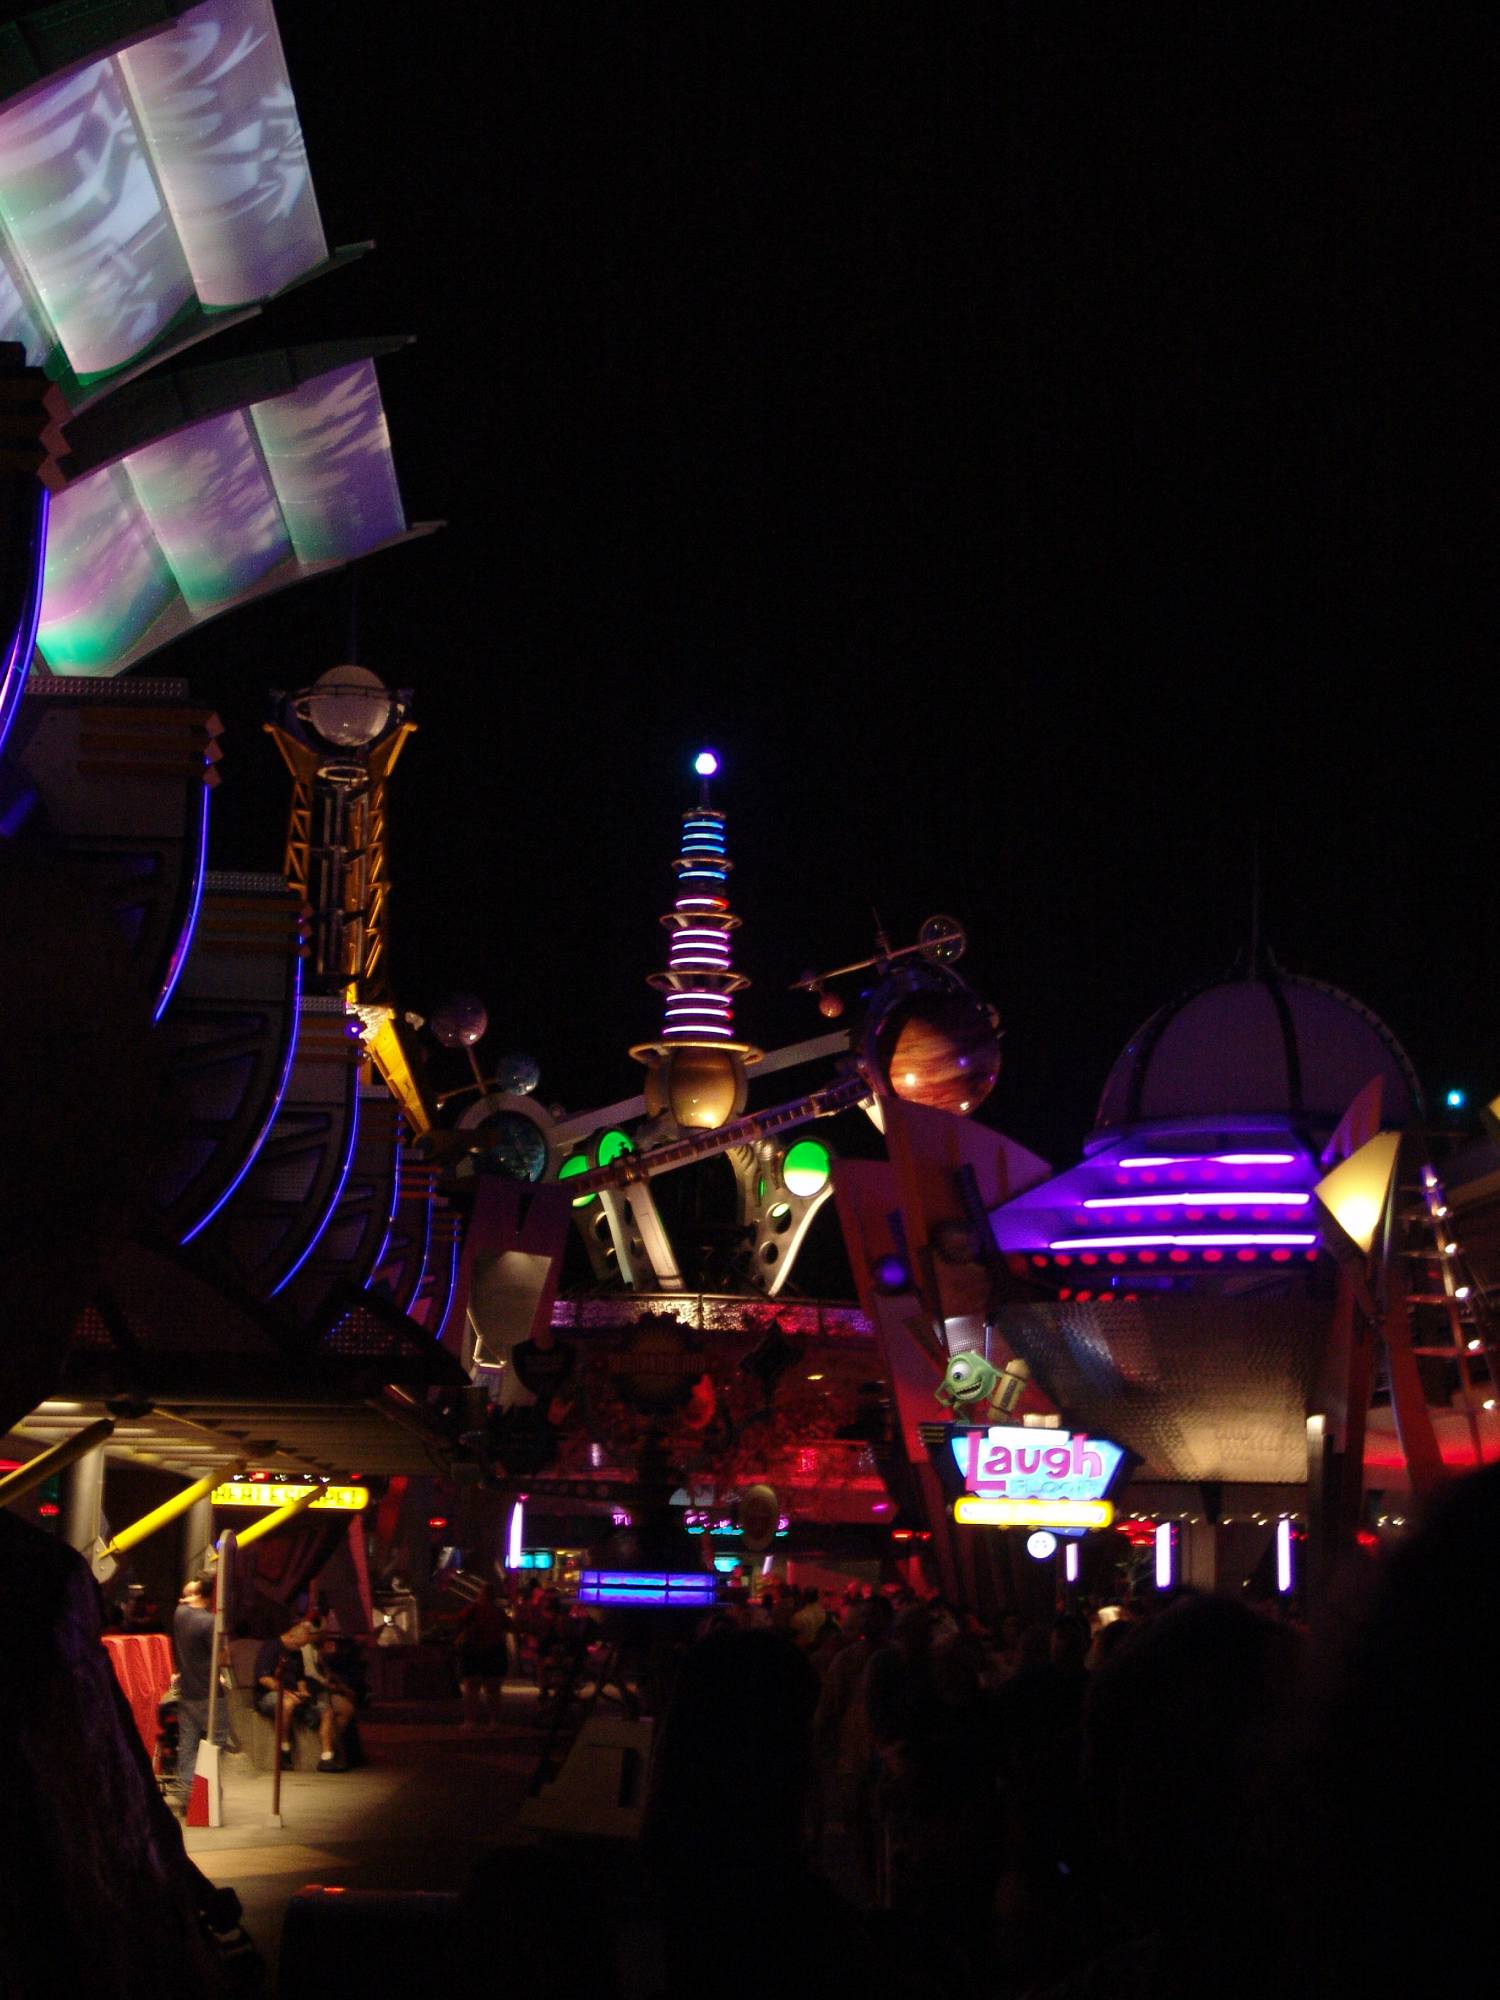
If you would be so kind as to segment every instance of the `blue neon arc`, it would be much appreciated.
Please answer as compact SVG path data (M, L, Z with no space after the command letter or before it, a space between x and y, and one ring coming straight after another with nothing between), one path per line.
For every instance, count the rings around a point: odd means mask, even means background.
M291 1076L299 1039L302 978L302 960L296 957L293 961L294 983L290 1012L291 1027L282 1069L269 1110L242 1162L229 1184L205 1214L178 1240L184 1247L196 1238L217 1216L238 1190L254 1164L278 1117Z
M210 788L205 778L203 785L195 869L188 913L174 949L162 990L153 1017L154 1021L160 1021L174 994L187 962L200 914L205 880L208 841Z
M291 1267L271 1289L269 1296L273 1298L279 1295L303 1267L326 1231L341 1200L352 1165L359 1128L359 1093L356 1079L353 1090L347 1147L330 1200L304 1248Z
M0 745L2 749L22 697L35 649L42 604L50 499L48 489L38 484L29 575L20 617L0 671Z
M459 1239L456 1233L451 1244L447 1291L441 1311L432 1325L431 1330L434 1339L441 1339L452 1305L457 1285L459 1261Z

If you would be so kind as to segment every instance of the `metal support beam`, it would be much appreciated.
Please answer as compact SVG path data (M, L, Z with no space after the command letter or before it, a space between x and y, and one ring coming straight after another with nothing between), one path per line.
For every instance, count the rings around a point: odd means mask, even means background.
M186 1577L201 1574L207 1565L213 1550L213 1510L210 1496L205 1494L193 1503L183 1518L181 1545L182 1575Z
M100 1560L119 1556L190 1511L199 1499L207 1497L222 1478L233 1477L234 1473L222 1468L205 1476L113 1535Z
M237 1547L242 1550L307 1510L324 1490L319 1483L309 1487L290 1501L269 1513L238 1534Z
M113 1433L115 1426L112 1419L101 1418L48 1448L0 1480L0 1506L6 1505L33 1490L47 1479L70 1466Z
M63 1485L63 1537L70 1547L87 1558L91 1558L99 1533L106 1460L102 1441L82 1453L68 1469Z

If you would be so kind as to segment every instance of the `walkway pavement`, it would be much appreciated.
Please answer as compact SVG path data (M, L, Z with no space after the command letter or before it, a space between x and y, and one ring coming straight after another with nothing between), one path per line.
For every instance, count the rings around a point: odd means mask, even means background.
M185 1845L199 1868L217 1884L234 1887L244 1908L246 1928L274 1964L287 1902L295 1891L311 1883L358 1888L459 1889L476 1857L497 1845L531 1839L514 1825L542 1747L534 1687L523 1685L505 1692L501 1728L493 1733L464 1733L458 1702L375 1705L359 1722L367 1761L360 1769L338 1774L283 1772L281 1784L281 1828L269 1824L272 1776L254 1770L246 1754L224 1758L224 1824L216 1829L186 1828Z

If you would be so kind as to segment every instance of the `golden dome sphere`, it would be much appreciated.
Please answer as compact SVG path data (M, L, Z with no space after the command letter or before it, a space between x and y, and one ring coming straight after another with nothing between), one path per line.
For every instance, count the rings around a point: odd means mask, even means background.
M643 1089L648 1113L655 1116L668 1111L679 1128L694 1130L718 1130L743 1109L746 1097L745 1069L739 1055L724 1048L685 1045L668 1049L648 1069Z

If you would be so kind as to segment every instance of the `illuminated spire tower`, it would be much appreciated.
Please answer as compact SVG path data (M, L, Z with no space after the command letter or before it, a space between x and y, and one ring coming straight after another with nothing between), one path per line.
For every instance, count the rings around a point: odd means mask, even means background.
M652 1115L669 1112L680 1128L715 1130L744 1108L746 1066L760 1060L761 1050L734 1038L733 995L750 983L731 967L730 936L741 920L730 912L724 815L709 804L709 781L718 770L718 757L707 749L696 756L693 767L702 781L698 805L683 813L680 852L673 864L677 893L673 908L660 919L670 935L667 970L649 975L648 983L664 993L664 1022L660 1039L631 1048L632 1056L649 1066L644 1095Z

